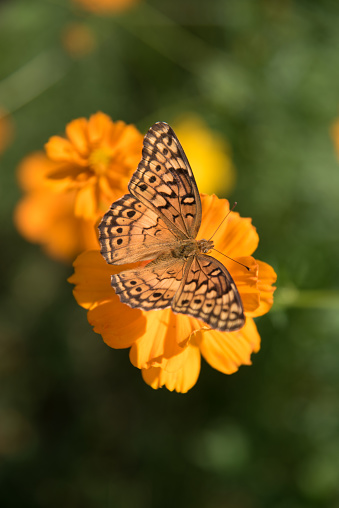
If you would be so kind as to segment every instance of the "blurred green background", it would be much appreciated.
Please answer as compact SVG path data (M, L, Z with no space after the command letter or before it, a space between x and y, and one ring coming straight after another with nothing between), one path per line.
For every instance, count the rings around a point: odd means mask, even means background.
M66 0L14 0L0 3L0 106L10 111L14 125L14 140L0 158L1 283L0 338L0 489L1 507L139 507L274 508L339 507L339 273L338 260L339 164L329 130L339 113L339 2L327 0L216 0L212 2L180 0L147 0L118 14L103 16L88 13ZM209 126L228 140L238 177L231 195L223 194L221 174L219 196L238 201L239 214L252 217L261 239L256 257L272 264L278 275L277 301L271 312L256 322L262 338L262 350L252 357L254 366L241 368L235 375L225 376L203 363L198 384L186 395L153 390L142 381L139 371L130 365L127 350L110 350L90 328L85 311L76 304L66 279L73 269L48 259L37 245L31 245L19 236L13 225L12 212L21 194L14 177L18 163L29 151L40 150L51 135L62 134L68 121L100 111L135 125L143 132L157 120L171 121L187 111L200 115ZM94 41L91 51L66 52L64 33L75 23L86 27Z

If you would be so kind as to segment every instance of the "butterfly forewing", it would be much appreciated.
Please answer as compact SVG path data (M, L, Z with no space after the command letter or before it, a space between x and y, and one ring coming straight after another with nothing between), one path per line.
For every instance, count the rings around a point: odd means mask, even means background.
M117 264L131 263L137 261L153 259L177 245L177 238L167 227L159 216L133 196L128 194L113 203L110 209L104 216L99 226L99 239L101 247L101 252L108 263Z
M159 214L166 224L176 233L179 238L195 238L199 229L201 221L201 201L194 177L186 156L173 130L165 122L158 122L150 128L144 139L142 158L136 171L133 175L129 184L129 191L143 203Z
M201 319L213 328L223 331L232 331L240 329L245 324L245 318L243 312L243 308L239 293L231 276L225 267L217 260L211 256L199 255L193 259L190 265L186 266L182 282L172 302L172 308L174 312L186 314Z

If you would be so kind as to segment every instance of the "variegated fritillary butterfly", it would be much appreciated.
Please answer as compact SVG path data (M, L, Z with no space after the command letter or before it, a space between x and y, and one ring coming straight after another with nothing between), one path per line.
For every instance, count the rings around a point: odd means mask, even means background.
M186 314L202 320L211 327L223 331L232 331L240 329L245 323L241 299L233 279L221 262L206 254L214 247L213 240L196 240L202 217L200 195L190 165L180 143L171 127L164 122L157 122L149 130L144 139L141 161L131 179L128 187L130 192L112 204L111 208L104 216L99 226L99 237L102 254L108 263L117 264L131 263L146 260L152 260L146 266L124 271L111 277L111 284L122 301L131 307L146 310L155 310L171 307L173 312Z

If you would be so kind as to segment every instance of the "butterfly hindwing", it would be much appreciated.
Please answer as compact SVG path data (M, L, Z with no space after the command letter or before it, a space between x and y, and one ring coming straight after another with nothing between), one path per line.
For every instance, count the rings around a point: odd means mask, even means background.
M195 238L200 227L201 219L201 201L194 177L186 156L177 137L169 125L163 122L158 122L151 127L145 136L142 153L142 158L136 171L133 175L129 184L129 189L132 194L158 214L168 226L180 238Z
M155 310L170 307L174 296L181 283L185 262L181 259L164 256L156 261L150 263L144 267L133 270L127 270L112 276L111 281L113 287L123 303L127 303L130 307L146 310Z
M187 265L185 271L182 282L178 290L172 303L172 309L174 312L186 314L200 319L208 324L213 328L223 331L232 331L240 329L245 324L245 319L241 299L235 284L231 276L227 270L219 261L212 257L201 254L195 257L190 265Z

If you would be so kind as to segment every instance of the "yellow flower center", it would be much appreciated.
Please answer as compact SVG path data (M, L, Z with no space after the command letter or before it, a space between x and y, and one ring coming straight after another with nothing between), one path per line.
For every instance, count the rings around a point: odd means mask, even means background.
M98 176L103 175L106 171L111 161L111 154L107 149L103 148L99 148L92 151L89 157L89 165L93 172Z

